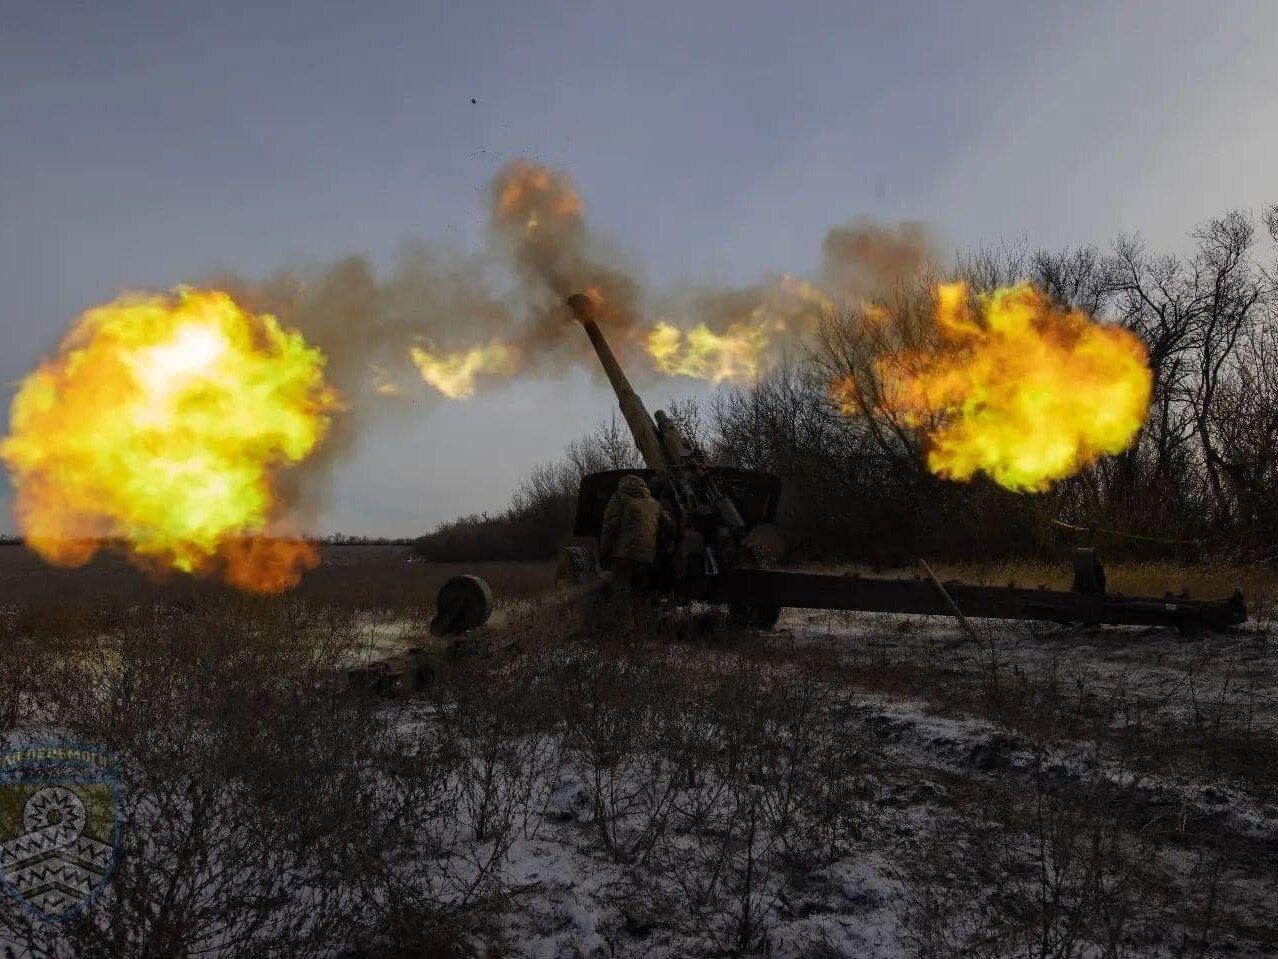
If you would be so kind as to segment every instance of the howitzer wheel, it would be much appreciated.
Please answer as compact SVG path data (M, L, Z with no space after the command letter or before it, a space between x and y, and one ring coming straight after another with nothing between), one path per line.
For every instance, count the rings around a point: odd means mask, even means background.
M448 580L441 588L436 599L436 614L429 625L432 635L439 636L460 634L483 625L490 617L492 610L492 592L488 584L479 577L471 575L461 575Z

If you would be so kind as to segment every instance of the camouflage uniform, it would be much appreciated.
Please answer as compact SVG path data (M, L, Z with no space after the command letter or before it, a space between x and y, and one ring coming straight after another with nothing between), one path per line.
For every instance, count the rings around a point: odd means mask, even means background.
M658 532L673 530L673 521L652 494L641 476L630 474L621 479L605 510L600 540L600 556L611 561L614 580L624 589L639 591L646 587L651 567L656 557Z

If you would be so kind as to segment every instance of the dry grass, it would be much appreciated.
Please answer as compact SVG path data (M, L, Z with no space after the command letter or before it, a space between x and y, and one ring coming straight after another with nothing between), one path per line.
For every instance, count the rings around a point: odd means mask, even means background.
M1161 597L1169 592L1201 599L1225 599L1236 589L1242 590L1253 620L1269 622L1278 614L1278 568L1262 565L1243 566L1210 562L1188 566L1165 562L1106 563L1107 587L1109 591L1135 596ZM942 580L960 580L981 585L1002 586L1011 584L1029 588L1040 587L1069 590L1072 582L1072 570L1066 561L1054 564L1016 560L975 563L933 563L933 568ZM914 567L887 568L848 564L811 567L830 571L845 572L858 571L865 575L912 576L920 572Z
M135 619L140 611L191 610L228 603L269 608L304 604L383 618L418 619L432 610L436 592L447 579L462 572L480 574L492 585L496 595L509 599L527 598L544 592L553 584L554 564L547 562L509 562L462 564L432 564L409 562L409 546L322 546L320 566L306 574L298 588L283 596L248 599L216 581L177 576L158 582L117 556L100 554L89 565L76 569L54 569L20 546L0 546L0 612L18 619L31 632L65 634L71 632L90 633Z
M424 955L516 952L527 901L546 891L506 875L513 849L552 840L612 872L613 943L620 952L846 954L860 950L827 934L871 909L907 955L1211 955L1272 949L1275 907L1257 892L1278 873L1274 849L1194 797L1215 787L1251 810L1278 803L1278 739L1265 698L1273 657L1177 639L1113 639L1114 650L1085 651L1098 640L1031 629L989 635L989 649L947 650L908 619L829 617L831 641L734 633L721 616L692 611L618 623L608 605L548 599L512 610L508 653L462 659L443 683L416 699L388 704L353 695L334 680L369 616L424 616L435 586L457 570L402 562L392 550L338 555L294 594L258 601L195 582L157 587L116 568L103 571L123 596L95 581L96 570L44 575L79 590L64 607L34 569L10 568L0 639L0 715L7 728L54 728L118 752L127 772L123 854L111 886L84 920L54 929L0 907L0 935L41 955ZM552 575L547 565L495 564L482 571L503 594L540 595ZM837 886L840 871L887 860L880 898L858 899ZM1032 568L986 568L965 578L1038 583ZM933 727L962 730L983 723L955 760ZM1153 582L1160 570L1111 569L1111 583ZM1194 573L1204 592L1230 574Z

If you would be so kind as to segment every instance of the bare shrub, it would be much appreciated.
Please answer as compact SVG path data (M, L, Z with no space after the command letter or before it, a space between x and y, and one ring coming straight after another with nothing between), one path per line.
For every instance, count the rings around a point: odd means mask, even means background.
M530 670L514 667L482 674L462 673L440 691L438 733L455 759L460 821L469 826L477 842L492 842L495 851L517 830L528 838L534 835L558 777L562 761L561 735L554 720L548 716L548 680Z
M766 917L776 896L775 860L778 840L768 824L767 753L765 726L755 714L766 692L759 667L740 660L726 675L719 676L701 703L713 722L704 781L694 788L681 791L674 806L674 833L663 849L663 869L682 892L696 931L719 951L742 952L758 946L766 933Z
M679 767L655 750L664 737L668 706L674 697L674 687L659 657L580 646L565 650L555 665L557 694L564 721L565 741L573 768L590 790L594 825L605 850L619 862L642 860L664 831L679 778Z
M740 656L725 659L691 657L671 659L667 667L678 680L678 691L669 701L660 747L679 770L667 828L654 857L660 873L677 890L692 931L715 950L736 954L765 944L787 870L800 875L845 856L860 828L859 770L854 741L832 721L833 690L812 678Z
M457 765L435 736L413 737L402 720L332 681L357 633L352 618L320 607L248 602L210 605L181 616L167 615L109 635L96 644L62 644L43 660L46 679L39 686L41 728L112 751L120 760L123 787L118 822L120 846L111 880L86 915L57 927L38 922L11 902L0 912L0 934L39 955L111 956L174 955L308 955L344 945L376 955L420 955L455 941L479 915L492 888L491 875L475 868L481 854L460 855L448 831L455 810Z
M1115 783L1095 768L1076 781L1062 781L1060 769L1039 760L1027 784L1013 792L995 791L982 804L984 819L961 827L966 835L938 834L925 857L910 868L915 891L906 919L909 938L920 955L1022 955L1058 959L1091 955L1120 956L1143 948L1163 918L1147 908L1147 887L1158 876L1157 845L1150 833L1155 828L1135 800L1139 783L1129 776ZM972 879L971 860L983 861L976 888L954 887L956 873Z
M338 643L315 643L310 616L291 609L267 618L239 618L237 609L215 608L196 614L142 623L79 655L63 654L53 666L52 681L41 691L48 701L47 725L80 741L98 744L120 757L123 788L118 827L121 840L113 877L92 912L60 928L28 927L23 936L35 950L111 956L252 951L266 956L338 934L343 871L361 837L371 789L354 762L373 729L369 713L348 698L337 697L321 681L334 661Z
M864 747L857 736L838 726L831 714L837 702L837 694L829 685L801 672L785 676L770 689L767 701L771 729L762 772L768 785L764 798L769 828L777 837L781 861L788 869L804 871L829 864L847 855L859 832L864 811L864 793L861 770Z
M1140 886L1154 855L1154 844L1142 839L1141 830L1149 824L1137 820L1131 796L1139 785L1133 778L1113 784L1094 769L1080 787L1055 791L1044 782L1045 770L1039 765L1034 774L1035 786L1027 813L1027 831L1033 848L1030 863L1035 875L1028 888L1035 914L1029 940L1036 955L1065 957L1078 955L1098 944L1110 955L1117 955L1128 946L1128 934L1139 910Z
M492 825L487 839L477 843L457 815L462 793L461 759L446 735L441 735L430 707L423 707L421 716L383 726L366 759L377 788L365 810L368 840L354 874L356 890L348 909L357 918L347 939L359 957L436 955L465 938L472 925L500 901L499 863L509 844L509 832Z

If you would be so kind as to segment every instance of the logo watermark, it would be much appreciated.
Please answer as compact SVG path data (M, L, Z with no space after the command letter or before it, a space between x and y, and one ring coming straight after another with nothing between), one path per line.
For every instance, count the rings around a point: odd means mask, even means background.
M61 921L83 910L104 887L113 869L118 839L120 781L118 760L111 754L91 746L65 743L32 744L0 752L0 880L9 894L44 921Z

